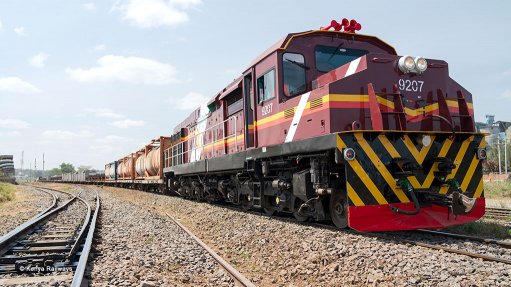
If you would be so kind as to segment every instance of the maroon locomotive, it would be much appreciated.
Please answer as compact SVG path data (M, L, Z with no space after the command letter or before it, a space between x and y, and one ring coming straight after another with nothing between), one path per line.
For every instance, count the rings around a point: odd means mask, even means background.
M331 220L340 228L349 227L362 231L399 230L422 228L440 228L477 220L485 213L481 165L486 156L484 135L475 132L472 95L449 76L446 61L398 55L393 47L374 36L354 34L361 26L355 21L344 20L341 24L333 21L329 27L306 32L289 34L252 61L239 78L190 114L188 118L175 128L168 147L163 152L165 188L189 199L231 202L245 209L262 208L269 214L289 211L299 220Z

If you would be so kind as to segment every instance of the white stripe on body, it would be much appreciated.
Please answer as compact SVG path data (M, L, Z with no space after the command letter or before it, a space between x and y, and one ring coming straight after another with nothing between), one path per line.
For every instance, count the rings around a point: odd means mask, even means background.
M294 136L296 132L297 128L309 98L310 92L309 92L302 95L298 105L292 121L285 139L285 143L293 141Z

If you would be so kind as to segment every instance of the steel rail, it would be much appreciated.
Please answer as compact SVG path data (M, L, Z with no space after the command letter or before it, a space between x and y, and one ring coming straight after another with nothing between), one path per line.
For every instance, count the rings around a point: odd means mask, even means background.
M75 271L71 285L73 287L80 287L82 283L86 268L88 259L92 245L93 238L96 226L97 219L100 208L100 199L98 194L96 190L96 207L92 219L90 223L89 228L87 235L80 257L77 267Z
M12 236L12 234L18 232L16 231L19 227L20 228L32 220L34 220L39 217L50 211L52 209L57 205L57 196L45 190L40 189L36 189L38 190L46 193L52 196L53 197L53 201L51 205L47 208L36 215L22 224L17 227L1 237L0 238L0 242L2 242L5 236L6 238Z
M455 238L462 239L466 239L485 243L494 244L501 246L505 248L511 248L511 242L509 242L498 240L479 237L468 235L458 234L445 232L441 231L422 229L417 229L418 233L419 232L438 235Z
M480 254L462 250L459 250L442 246L429 244L405 239L399 239L399 241L410 244L433 249L442 250L446 252L464 255L474 258L477 258L482 259L488 261L498 262L507 264L511 264L511 260L502 258L485 255Z
M75 196L70 199L61 206L54 209L38 217L24 223L16 228L8 234L10 236L5 236L0 239L0 255L4 253L4 249L10 244L14 241L20 236L26 232L31 228L40 223L50 216L58 212L64 208L78 198Z
M91 207L87 201L79 197L78 199L79 199L86 205L87 209L87 214L84 221L82 225L82 227L72 247L67 256L68 259L70 259L75 255L83 237L86 229L89 224L91 216ZM97 198L97 193L96 196Z
M170 214L166 213L167 216L193 239L212 256L215 261L220 264L221 267L228 272L235 282L242 286L251 287L256 287L253 283L244 276L235 268L226 261L207 245L184 226L171 216Z

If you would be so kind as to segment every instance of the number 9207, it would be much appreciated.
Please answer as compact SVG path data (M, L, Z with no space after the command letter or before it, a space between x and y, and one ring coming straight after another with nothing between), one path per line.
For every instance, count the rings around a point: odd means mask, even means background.
M411 80L399 79L398 84L400 90L403 91L418 92L422 92L423 84L424 86L424 81Z

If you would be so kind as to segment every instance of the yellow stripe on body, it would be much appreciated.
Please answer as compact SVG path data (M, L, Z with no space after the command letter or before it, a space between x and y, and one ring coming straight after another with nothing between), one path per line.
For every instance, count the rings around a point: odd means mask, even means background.
M479 162L479 160L476 155L474 155L468 170L467 171L461 185L462 192L466 192L468 190L466 190L471 180L477 166ZM479 148L483 148L486 146L486 142L484 136L479 144Z
M356 206L365 206L364 202L363 202L355 191L349 183L348 181L347 184L347 194L349 198L353 203Z
M448 175L446 179L451 179L455 177L458 170L461 162L468 148L468 147L475 137L473 135L468 138L468 139L464 141L455 159L454 163L456 166L454 170ZM449 186L445 185L441 187L440 192L441 194L445 194L449 191Z
M365 103L369 101L369 95L343 94L328 94L321 97L322 98L322 102L327 104L331 102L356 102ZM423 115L425 113L430 113L434 111L439 109L438 103L433 103L422 108L414 109L409 108L405 107L404 111L408 116L415 117ZM273 115L266 117L254 122L254 126L262 125L285 118L284 110ZM377 96L377 100L379 103L392 109L395 109L395 105L394 102L380 96ZM448 106L453 107L458 107L458 102L454 100L448 100ZM312 100L316 100L319 98L314 98L307 102L305 110L310 110L310 105ZM467 106L471 109L473 109L473 105L471 103L467 103ZM287 109L286 110L293 108L295 112L297 107L298 106L294 106Z
M477 187L473 197L476 198L482 197L481 196L484 189L483 183L483 179L481 178L479 183Z
M347 162L359 177L360 179L368 189L379 204L388 204L388 203L382 194L360 164L357 159L352 160ZM342 151L343 148L347 148L347 146L341 138L337 135L337 147Z
M358 143L371 160L371 161L375 166L379 172L384 178L387 183L398 198L400 202L405 203L410 202L408 198L404 193L402 189L397 186L396 181L392 175L387 169L383 163L380 159L375 153L365 139L361 133L356 133L355 136Z
M324 103L325 102L335 101L340 102L367 102L369 101L369 97L368 95L364 95L344 94L330 94L323 96Z

